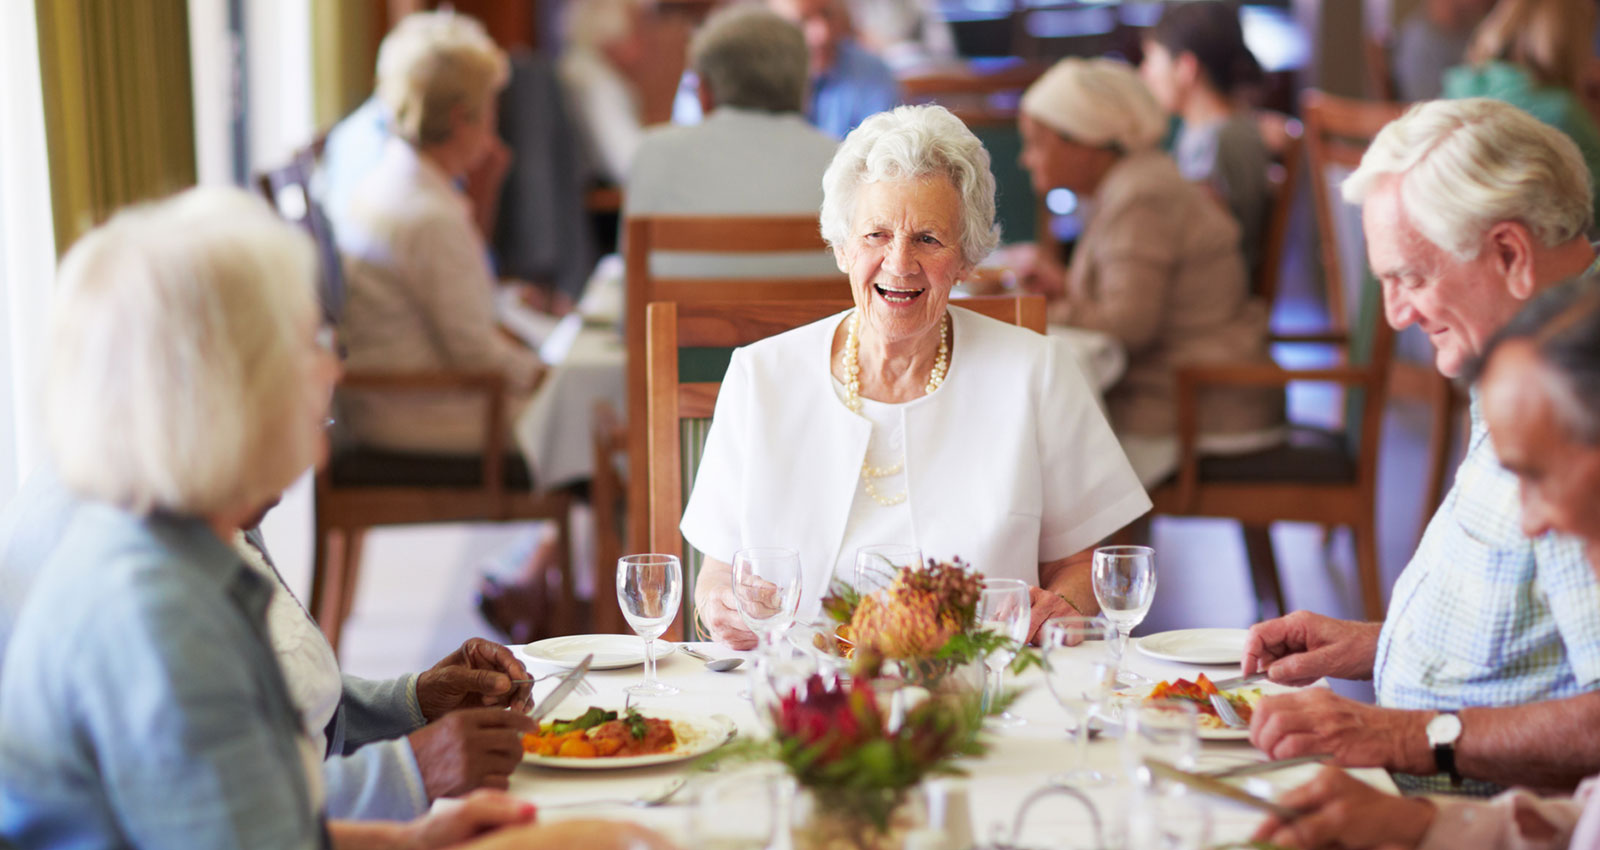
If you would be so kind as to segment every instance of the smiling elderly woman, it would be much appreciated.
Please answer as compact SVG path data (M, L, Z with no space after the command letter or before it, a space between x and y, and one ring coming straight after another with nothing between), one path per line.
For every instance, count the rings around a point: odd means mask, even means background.
M1075 359L1064 343L947 304L952 286L995 247L994 182L986 150L961 122L941 107L904 107L871 117L845 139L825 175L821 230L851 282L855 309L738 350L730 364L682 528L685 538L708 557L694 590L699 613L719 641L740 648L755 644L734 607L729 563L737 549L753 546L788 546L799 550L804 576L800 617L813 617L832 578L850 579L857 547L881 543L916 544L926 557L966 559L985 575L1023 579L1033 586L1034 626L1048 616L1097 610L1082 552L1145 512L1151 504L1124 458Z

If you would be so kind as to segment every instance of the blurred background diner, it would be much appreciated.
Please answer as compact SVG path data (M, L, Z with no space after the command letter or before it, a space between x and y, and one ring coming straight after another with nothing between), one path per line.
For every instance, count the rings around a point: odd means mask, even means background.
M245 559L279 588L308 684L294 705L332 752L351 676L401 683L480 643L513 654L536 640L633 634L616 597L620 555L669 551L683 557L683 589L665 637L753 643L733 605L708 614L742 546L800 547L816 613L826 578L849 574L857 545L900 542L995 561L976 570L1019 579L1083 614L1100 609L1085 575L1096 544L1146 542L1159 554L1160 589L1134 637L1210 627L1270 636L1313 620L1360 632L1359 664L1316 667L1340 699L1379 713L1566 698L1586 689L1587 639L1541 659L1558 683L1523 682L1509 657L1589 630L1591 581L1573 546L1475 534L1475 504L1514 510L1462 368L1525 299L1588 264L1600 214L1600 1L1565 0L150 0L137 4L23 0L0 30L0 316L0 509L0 652L5 652L72 497L47 400L67 392L50 373L49 315L68 251L123 209L201 186L251 192L303 237L320 340L339 361L324 464L299 463L255 531ZM857 378L857 400L889 426L904 406L957 392L978 311L1045 333L1049 352L1072 352L1073 379L1017 392L1039 406L944 434L969 460L1007 449L1024 419L1041 435L1094 434L1059 451L1044 437L1002 474L1013 490L957 483L896 508L901 520L866 523L872 498L738 477L763 465L731 450L722 404L746 406L742 440L810 475L835 465L915 495L928 464L909 424L863 444L861 465L806 448L844 410L814 362L762 372L730 351L831 316L836 367L849 337L865 370L887 351L872 303L884 272L860 269L850 231L863 200L899 188L910 194L879 204L885 232L922 252L947 220L984 212L984 240L961 233L959 263L887 262L938 299L890 381ZM431 754L422 715L393 728L384 758L403 767L389 803L346 799L331 772L327 811L418 816L435 800L518 775L498 764L454 781L426 781L464 733ZM1092 523L1093 539L1049 540L1094 476L1125 461L1138 483ZM934 142L956 138L982 154L987 199L914 196L903 184L937 178L968 190ZM835 191L823 178L886 114L922 116ZM1472 563L1497 568L1497 604L1457 604L1430 575ZM1029 556L961 536L1028 522ZM1021 354L992 373L1019 381L1038 372ZM1547 605L1540 582L1556 560L1566 589ZM1529 775L1490 767L1467 777L1505 786ZM1367 759L1402 773L1422 760L1389 753ZM1275 726L1254 744L1282 756L1284 730ZM1091 410L1115 441L1071 423ZM1600 771L1576 755L1560 781ZM50 525L15 519L24 505L57 518ZM1514 186L1554 186L1533 203ZM0 654L0 694L16 665ZM761 386L723 391L724 376Z

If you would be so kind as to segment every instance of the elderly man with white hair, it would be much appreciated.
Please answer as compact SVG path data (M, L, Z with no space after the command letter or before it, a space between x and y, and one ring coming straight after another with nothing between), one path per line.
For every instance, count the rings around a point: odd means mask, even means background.
M643 120L639 93L631 76L637 73L646 53L641 26L643 13L652 0L573 0L567 3L563 30L565 42L558 68L570 104L581 125L596 175L616 184L627 183L628 168L643 138Z
M1600 627L1600 592L1578 541L1549 533L1528 540L1520 533L1517 477L1499 466L1475 396L1468 451L1451 490L1395 588L1385 623L1346 622L1302 611L1252 627L1244 661L1245 673L1264 669L1273 681L1299 686L1325 676L1375 680L1378 706L1365 705L1317 688L1265 699L1252 719L1252 742L1274 757L1330 752L1341 765L1389 767L1405 787L1424 786L1486 791L1489 783L1565 788L1600 767L1600 747L1573 746L1600 727ZM1361 204L1369 262L1382 287L1388 321L1397 329L1416 324L1430 335L1440 372L1456 377L1524 303L1551 285L1594 266L1597 254L1584 236L1591 222L1590 184L1581 155L1569 138L1518 109L1494 100L1473 99L1422 103L1381 131L1344 187L1346 202Z
M689 49L689 63L698 82L698 98L708 118L694 126L662 126L648 131L630 170L624 215L743 215L814 214L822 202L822 176L837 146L836 140L808 124L800 113L807 85L807 56L803 36L795 26L758 5L734 6L714 13L694 36ZM833 259L821 251L795 256L758 257L665 255L653 259L658 274L696 277L729 274L772 276L829 274L833 271Z

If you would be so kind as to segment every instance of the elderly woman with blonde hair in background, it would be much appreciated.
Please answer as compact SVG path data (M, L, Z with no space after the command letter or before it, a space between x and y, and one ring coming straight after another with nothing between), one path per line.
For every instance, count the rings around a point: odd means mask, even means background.
M1105 395L1112 424L1142 483L1149 487L1162 481L1177 468L1176 375L1180 368L1208 363L1267 363L1268 306L1251 296L1237 222L1200 187L1187 181L1159 146L1168 118L1131 67L1110 60L1063 59L1026 91L1019 120L1023 143L1022 160L1040 197L1056 188L1069 189L1086 202L1085 226L1067 270L1044 258L1023 276L1025 286L1048 295L1051 322L1110 334L1127 350L1127 373ZM1283 440L1283 394L1277 390L1211 390L1201 396L1199 449L1207 453L1242 453L1271 447Z
M0 837L26 847L57 845L222 848L413 848L452 847L489 830L532 820L533 809L497 792L476 792L463 803L409 823L324 822L320 753L312 743L264 632L275 582L245 562L229 543L246 520L325 456L328 397L340 370L318 327L312 245L258 199L234 189L210 188L121 213L76 244L62 265L51 325L45 412L52 466L82 505L30 593L17 622L0 688ZM559 846L537 830L518 846Z
M392 132L377 163L351 196L347 218L337 222L336 234L347 277L347 296L340 328L350 370L368 372L486 371L503 375L508 395L506 429L530 396L544 368L535 354L499 332L493 306L495 278L487 262L485 244L454 181L471 169L496 145L496 95L507 79L507 60L475 20L449 11L409 15L385 41L386 58L376 92L393 118ZM391 451L465 454L483 450L482 397L475 393L351 392L340 393L340 418L355 443Z
M1590 171L1592 187L1595 174L1600 174L1600 126L1579 95L1587 66L1593 61L1593 41L1596 24L1596 6L1592 0L1500 0L1475 31L1466 55L1467 63L1444 72L1443 96L1450 99L1487 97L1508 102L1567 134L1578 146ZM1600 221L1600 192L1595 195L1595 216Z
M737 612L730 565L738 549L780 545L798 550L803 574L800 619L816 617L823 594L836 578L851 583L857 548L878 544L911 544L931 559L963 558L986 576L1020 579L1032 587L1032 630L1051 616L1098 612L1091 582L1087 550L1149 509L1150 502L1128 467L1068 344L949 304L950 289L996 245L995 184L984 147L960 121L940 106L918 106L874 115L845 138L823 178L822 233L851 284L855 308L735 351L722 384L704 454L681 525L686 540L707 557L694 588L697 611L719 642L744 649L756 643Z

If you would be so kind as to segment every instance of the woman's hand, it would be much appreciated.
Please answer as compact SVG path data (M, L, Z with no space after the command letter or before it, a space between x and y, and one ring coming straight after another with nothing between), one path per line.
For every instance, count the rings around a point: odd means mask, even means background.
M757 636L748 629L738 610L732 586L732 568L727 564L707 558L703 564L696 584L695 601L699 617L711 633L714 640L732 649L741 650L754 649L757 645Z
M431 850L456 846L468 840L508 826L533 823L536 813L535 806L498 791L479 790L462 799L459 805L442 806L406 825L402 846L408 850Z
M1270 817L1257 831L1252 839L1290 848L1312 848L1335 847L1357 850L1369 848L1416 848L1432 824L1436 808L1424 798L1404 798L1384 793L1352 777L1336 767L1323 769L1313 780L1284 794L1278 803L1304 813L1289 823Z

